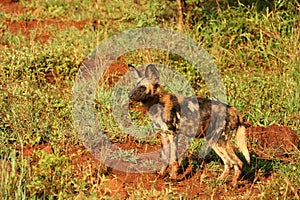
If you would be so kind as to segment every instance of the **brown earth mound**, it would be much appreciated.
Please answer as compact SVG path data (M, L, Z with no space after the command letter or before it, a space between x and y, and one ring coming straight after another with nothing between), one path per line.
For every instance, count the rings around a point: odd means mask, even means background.
M297 135L295 131L288 127L276 125L272 125L266 128L261 126L253 127L249 127L247 130L247 137L252 144L249 150L253 152L262 158L267 159L272 159L284 161L289 161L289 155L294 153L298 148L299 137Z

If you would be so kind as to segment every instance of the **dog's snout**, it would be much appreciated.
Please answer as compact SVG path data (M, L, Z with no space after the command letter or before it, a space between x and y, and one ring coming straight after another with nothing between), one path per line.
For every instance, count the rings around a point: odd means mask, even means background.
M128 94L128 98L131 99L133 98L135 90L133 90Z

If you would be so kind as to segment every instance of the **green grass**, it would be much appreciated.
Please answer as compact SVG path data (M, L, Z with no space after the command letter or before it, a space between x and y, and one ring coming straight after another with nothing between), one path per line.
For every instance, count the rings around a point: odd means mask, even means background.
M91 164L76 170L71 163L75 158L69 155L72 146L82 145L73 124L72 111L72 89L78 68L83 60L100 42L113 35L132 28L154 26L176 29L176 2L160 1L114 1L95 1L43 0L33 1L21 0L18 4L26 11L15 14L0 12L0 151L0 199L66 199L96 198L106 194L107 171L98 169ZM238 2L189 0L185 8L184 33L200 43L211 55L220 71L229 102L240 110L247 124L268 126L275 123L292 127L300 137L300 58L300 5L295 1L260 2L244 1ZM300 187L299 152L294 155L296 163L267 162L253 162L248 170L258 172L262 175L273 172L273 182L258 181L255 186L259 191L258 199L297 199L297 191ZM205 83L189 63L178 56L155 50L141 50L123 55L126 63L140 64L154 62L172 66L183 74L194 88L197 95L210 96ZM21 31L10 33L5 24L11 21L17 22L37 20L46 22L48 18L75 22L86 20L86 24L81 30L66 26L62 30L53 24L42 29L51 36L45 43L35 39L40 33L32 29L30 35L24 36ZM110 112L111 108L110 102L111 88L99 86L96 107L105 130L113 141L126 142L126 135L119 129ZM158 198L187 197L185 193L181 194L174 192L172 186L162 191L141 189L129 193L130 198ZM38 149L26 157L20 147L33 147L47 143L53 148L53 155ZM209 189L206 194L212 194L216 187L226 187L214 180L204 180ZM212 173L218 174L223 166L215 158L208 165ZM156 140L151 137L139 141L156 144ZM132 118L141 119L140 112L132 113ZM93 27L93 20L99 20L98 26ZM135 123L148 124L147 119ZM49 75L54 82L48 82Z

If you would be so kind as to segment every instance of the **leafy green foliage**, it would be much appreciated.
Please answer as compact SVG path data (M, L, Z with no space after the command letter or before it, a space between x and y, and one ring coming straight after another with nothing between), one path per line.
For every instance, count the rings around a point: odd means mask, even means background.
M112 35L131 28L154 26L176 29L177 9L175 1L136 1L40 0L20 0L19 5L25 11L20 13L8 13L4 10L0 11L0 167L0 199L17 199L38 198L53 199L101 197L106 189L105 183L108 179L104 171L94 166L85 166L75 173L65 145L73 146L81 144L73 126L72 111L72 88L78 68L84 59L99 43ZM229 102L240 110L247 124L267 126L274 123L291 126L300 135L299 129L300 93L300 29L299 25L300 19L299 1L280 0L276 1L218 1L186 0L184 4L184 32L202 45L211 55L220 71ZM260 192L258 199L295 199L299 198L299 155L295 154L296 163L271 162L263 160L254 160L244 171L245 176L262 176L270 173L274 174L271 181L267 183L256 181ZM126 62L137 65L154 62L170 66L185 76L195 90L196 95L209 96L209 92L201 76L190 63L176 55L156 50L147 49L128 53L122 57ZM112 141L117 142L124 142L127 136L120 129L111 114L111 88L100 85L97 91L95 106L100 122ZM189 198L184 194L175 193L171 183L165 191L140 189L130 193L130 197L138 199L142 197L153 198ZM29 156L24 155L23 147L34 147L45 143L53 145L54 151L53 155L39 149ZM217 175L223 167L213 153L208 156L210 173ZM150 122L141 112L132 111L131 118L135 120L137 125L145 125ZM208 186L207 194L211 195L222 183L201 177ZM48 23L49 26L41 26L34 29L26 25L27 22ZM196 141L189 150L195 156L200 145ZM157 144L157 139L139 139L141 143ZM44 41L38 40L42 29L50 38ZM85 23L81 28L76 28L68 24ZM20 24L17 31L10 27L10 23ZM61 27L50 20L60 19ZM124 152L120 151L120 157L129 157ZM193 163L195 170L200 163ZM184 87L177 83L176 87Z

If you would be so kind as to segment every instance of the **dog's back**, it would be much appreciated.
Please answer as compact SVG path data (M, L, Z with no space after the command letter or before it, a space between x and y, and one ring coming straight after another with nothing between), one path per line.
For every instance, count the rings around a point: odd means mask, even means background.
M239 149L243 154L249 164L250 158L247 146L245 134L245 129L242 118L237 109L226 104L204 98L183 97L179 95L171 94L167 93L159 84L159 74L154 65L148 65L144 74L133 67L133 76L137 78L137 86L130 92L129 97L133 101L137 101L142 102L147 109L155 127L161 129L162 153L162 158L166 159L172 166L171 178L175 178L178 171L177 157L178 145L178 135L184 135L190 137L198 137L205 135L206 139L216 153L220 156L224 163L224 171L220 178L225 178L229 173L230 169L234 168L235 173L233 179L233 185L237 185L237 180L241 173L243 163L235 154L233 144L231 140L233 134L236 134L236 143ZM160 174L164 175L167 165L161 168Z

